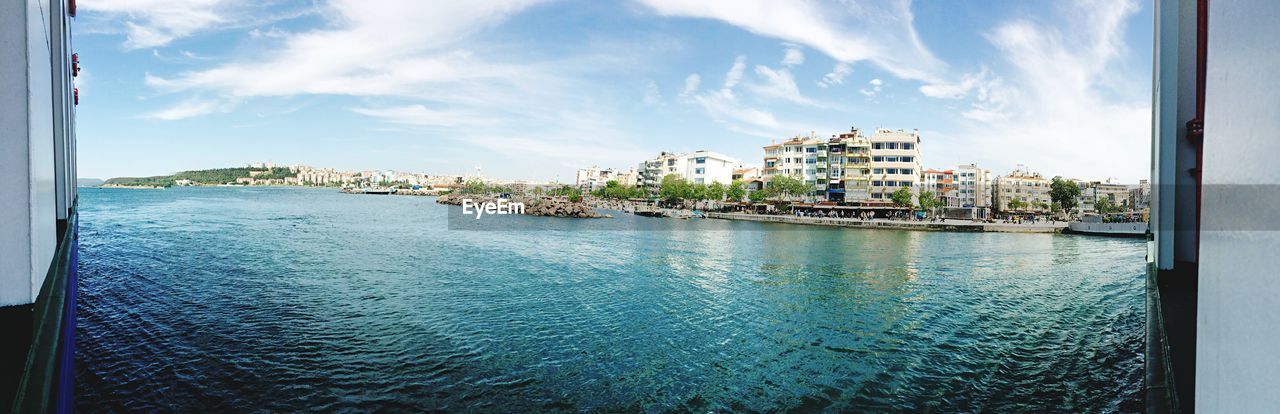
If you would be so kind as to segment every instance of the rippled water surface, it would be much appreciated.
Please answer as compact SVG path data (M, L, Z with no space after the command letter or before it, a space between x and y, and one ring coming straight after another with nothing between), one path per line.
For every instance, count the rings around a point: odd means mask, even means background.
M589 222L520 216L524 220L557 220L563 231L448 231L445 217L458 211L426 197L344 195L328 189L177 188L164 190L84 189L81 194L81 260L77 363L77 409L84 411L217 411L384 410L403 411L686 410L781 411L785 410L964 411L1134 411L1140 409L1144 245L1139 241L1056 235L934 233L825 228L713 220L677 221L620 215L616 219L677 228L673 231L592 231Z

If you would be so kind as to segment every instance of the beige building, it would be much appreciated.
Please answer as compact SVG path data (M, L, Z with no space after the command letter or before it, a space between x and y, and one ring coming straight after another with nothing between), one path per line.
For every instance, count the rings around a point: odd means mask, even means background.
M993 190L993 203L996 210L1003 214L1018 213L1036 213L1041 214L1050 212L1051 200L1049 195L1050 185L1050 180L1044 178L1041 174L1029 172L1025 166L1019 165L1017 169L1006 175L996 178ZM1019 208L1011 208L1009 203L1015 200L1019 200L1026 205Z
M1086 214L1097 213L1095 203L1099 200L1105 198L1113 205L1127 211L1133 210L1130 205L1130 186L1118 183L1109 179L1105 181L1088 181L1074 180L1080 189L1080 195L1077 200L1076 213Z

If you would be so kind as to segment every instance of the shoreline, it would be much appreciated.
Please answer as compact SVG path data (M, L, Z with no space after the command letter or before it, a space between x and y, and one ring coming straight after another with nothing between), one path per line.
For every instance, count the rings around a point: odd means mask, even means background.
M713 219L733 220L836 227L943 232L982 232L1005 233L1060 234L1068 225L1065 221L1060 224L1031 224L952 222L922 222L881 219L870 219L803 217L783 215L768 215L733 213L705 212L706 218Z

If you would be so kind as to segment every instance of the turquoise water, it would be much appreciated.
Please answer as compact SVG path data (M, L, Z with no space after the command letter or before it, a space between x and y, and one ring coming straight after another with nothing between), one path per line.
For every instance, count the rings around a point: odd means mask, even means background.
M604 231L583 220L527 217L550 229L535 231L450 231L447 216L461 213L425 197L343 195L332 189L177 188L164 190L83 189L81 193L81 260L77 363L77 409L84 411L336 410L451 411L635 410L742 411L1135 411L1141 409L1144 244L1139 241L1062 235L939 233L827 228L715 220L683 221L614 214L632 228L662 228L666 231Z

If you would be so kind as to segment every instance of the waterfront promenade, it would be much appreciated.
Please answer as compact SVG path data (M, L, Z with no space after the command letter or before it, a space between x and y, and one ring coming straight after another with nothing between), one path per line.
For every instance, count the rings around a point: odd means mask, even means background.
M772 215L708 212L706 218L813 225L881 229L930 231L972 232L1031 233L1061 233L1067 226L1067 222L1043 222L1018 224L1012 223L986 223L956 220L932 222L926 221L910 221L886 219L871 219L804 217L789 215Z

